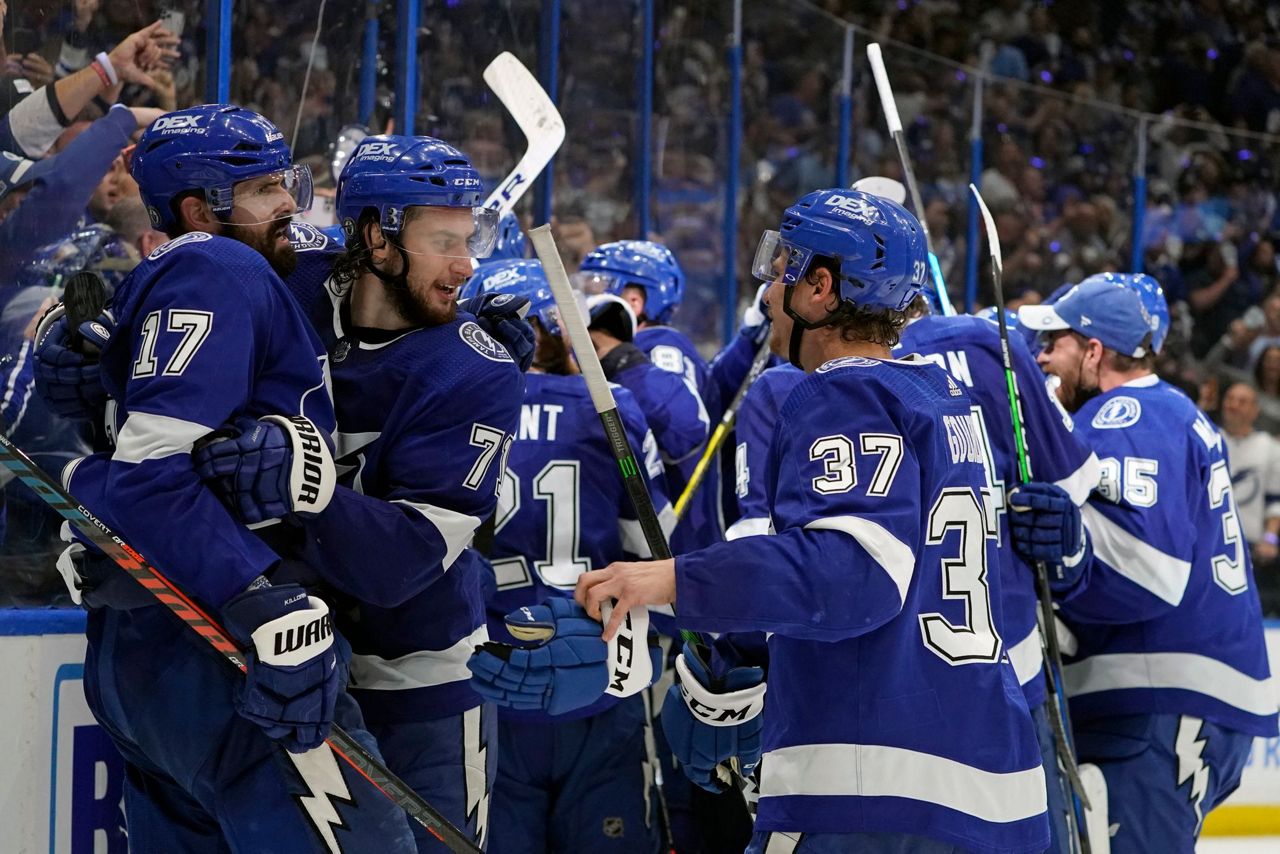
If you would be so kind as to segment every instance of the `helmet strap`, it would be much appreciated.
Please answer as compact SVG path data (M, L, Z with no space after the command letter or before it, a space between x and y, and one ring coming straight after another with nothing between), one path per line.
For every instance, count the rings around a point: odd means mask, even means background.
M387 287L403 290L409 289L407 279L410 262L410 257L393 235L383 232L384 238L390 246L394 247L401 257L401 269L399 273L391 274L378 269L374 265L371 258L366 261L365 267Z
M849 304L843 301L823 319L816 321L811 321L799 315L792 307L792 295L797 285L784 287L783 310L792 320L793 324L789 342L788 359L793 366L803 369L800 359L800 349L803 335L806 330L835 325L851 310Z

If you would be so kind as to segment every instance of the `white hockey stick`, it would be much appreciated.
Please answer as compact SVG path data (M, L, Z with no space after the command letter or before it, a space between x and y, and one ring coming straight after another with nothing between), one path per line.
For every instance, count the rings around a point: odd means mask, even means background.
M912 166L894 96L890 85L879 44L873 42L867 45L867 53L889 131L897 147L902 165L905 181L915 212L925 236L929 262L940 306L944 315L954 315L955 311L950 301L934 249L917 183Z
M512 171L489 196L483 207L499 211L500 216L510 212L560 148L565 136L565 125L556 107L534 75L511 52L502 52L485 68L483 78L520 128L527 140L528 146L523 156Z

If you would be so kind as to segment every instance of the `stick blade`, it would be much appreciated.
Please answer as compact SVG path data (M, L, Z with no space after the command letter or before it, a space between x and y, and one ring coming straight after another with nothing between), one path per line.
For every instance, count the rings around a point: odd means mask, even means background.
M528 144L527 150L511 174L490 194L484 206L504 214L512 210L563 143L566 131L562 117L547 93L533 75L513 54L503 51L485 68L483 78L524 134Z
M970 183L969 188L977 203L985 225L992 262L996 271L1002 274L1003 270L1002 253L998 234L993 217L986 204L980 192L974 184Z

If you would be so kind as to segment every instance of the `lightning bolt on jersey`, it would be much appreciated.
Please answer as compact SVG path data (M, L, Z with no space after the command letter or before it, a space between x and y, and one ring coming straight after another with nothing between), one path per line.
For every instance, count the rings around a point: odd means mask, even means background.
M787 362L762 372L749 389L740 406L735 424L734 489L740 518L726 531L726 539L732 540L745 536L767 534L772 532L769 515L769 494L766 476L768 456L779 412L791 392L805 377L805 373Z
M114 452L63 474L70 487L86 501L99 496L104 518L191 595L217 607L277 564L280 556L234 518L196 476L188 457L194 442L237 416L304 415L328 435L336 424L327 388L324 350L310 324L263 256L239 241L195 231L161 245L117 289L113 304L118 327L102 355L103 383L118 405L117 418L122 420Z
M983 500L986 481L984 448L976 436L971 400L947 374L926 361L886 361L852 357L830 361L796 386L778 415L766 472L775 536L747 536L676 558L676 616L686 628L719 632L771 631L757 831L838 833L872 831L924 834L976 852L1040 852L1048 845L1045 781L1033 725L998 629L993 604L1000 596L995 519Z
M948 371L964 387L972 401L972 409L980 427L978 435L991 462L989 498L1000 518L999 553L1001 579L1000 623L1010 657L1030 707L1041 705L1045 696L1033 567L1024 562L1010 546L1005 494L1019 483L1019 472L997 323L972 316L925 316L907 325L899 348L902 353L917 353ZM1042 373L1020 335L1010 337L1010 356L1022 403L1022 417L1032 478L1058 484L1079 504L1083 504L1099 478L1097 458L1074 434L1071 420L1049 395Z
M1075 722L1117 715L1161 713L1193 715L1257 737L1277 735L1277 702L1264 642L1261 613L1250 556L1241 531L1222 437L1208 419L1183 393L1151 374L1099 395L1082 406L1074 418L1079 432L1098 454L1102 469L1101 484L1082 511L1094 553L1079 583L1062 599L1061 612L1078 642L1065 668L1065 682Z
M521 606L539 603L552 596L572 597L579 574L618 560L650 557L650 552L582 376L532 373L526 376L526 388L516 440L512 445L501 487L491 558L498 588L488 604L492 637L511 644L502 617ZM624 387L612 389L628 438L640 464L665 534L674 526L674 515L662 485L663 469L656 443L633 396ZM616 698L609 697L557 720L589 716L611 705ZM554 720L548 716L501 709L503 719Z
M499 478L517 421L524 377L505 350L464 313L448 324L394 332L353 328L348 312L349 300L320 285L318 296L298 295L312 306L312 318L329 353L338 429L335 455L341 486L324 512L306 522L307 539L298 557L350 598L338 612L338 624L352 645L351 687L370 721L390 723L440 717L479 705L481 699L470 690L465 664L475 646L487 639L484 609L487 565L469 546L479 525L495 511Z
M708 367L686 335L668 326L655 326L638 330L633 341L657 368L681 376L686 394L669 402L668 407L681 413L681 423L696 424L699 436L696 442L696 452L666 466L666 492L674 500L679 497L692 474L711 430L711 414L718 411L719 403ZM710 466L703 483L671 538L671 550L677 554L699 548L723 538L719 504L719 478L715 466ZM671 415L658 409L644 409L645 416L657 434L663 432ZM641 396L638 401L644 408L649 400L648 396Z

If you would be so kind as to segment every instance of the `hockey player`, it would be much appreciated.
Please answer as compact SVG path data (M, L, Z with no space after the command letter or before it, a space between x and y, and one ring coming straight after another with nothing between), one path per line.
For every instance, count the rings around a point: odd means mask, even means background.
M707 661L689 645L677 665L682 682L663 708L664 729L690 775L710 785L713 763L738 756L745 770L758 756L758 718L764 725L759 812L750 851L1043 851L1048 842L1044 784L1034 730L996 626L996 529L984 507L984 450L975 435L969 397L946 373L924 360L890 360L907 307L928 279L924 242L919 224L898 204L859 192L839 189L810 193L785 212L780 232L766 232L757 255L756 274L772 281L768 294L775 344L808 374L782 407L769 456L770 512L777 535L739 538L667 561L616 564L581 576L575 595L592 616L609 596L618 600L604 636L612 636L622 608L673 602L680 624L699 631L769 631L768 700L758 671L728 659Z
M913 307L914 318L906 326L897 352L917 354L944 368L970 394L977 438L983 444L989 464L988 507L998 518L1001 592L999 625L1007 652L1036 725L1045 772L1054 851L1071 851L1067 817L1071 802L1059 771L1051 722L1053 697L1047 697L1033 566L1008 547L1007 492L1018 483L1019 471L997 323L980 317L929 314L922 297ZM1021 397L1027 452L1035 477L1057 484L1077 506L1084 503L1099 478L1097 457L1073 434L1072 427L1048 392L1042 374L1020 335L1010 334L1010 355Z
M530 650L486 645L470 661L475 689L499 704L501 760L493 800L493 850L518 852L629 852L651 854L657 842L647 790L651 782L646 756L643 697L638 694L622 699L604 693L609 675L601 628L572 599L573 587L582 571L630 555L649 554L585 383L569 358L549 287L538 261L507 261L483 266L465 292L520 294L531 299L538 343L536 360L527 380L519 434L511 449L502 485L492 556L498 591L489 604L491 638L510 644L523 641L530 626L554 628L554 638ZM633 397L623 388L613 389L632 446L643 453L649 489L662 520L675 522L662 488L663 470L655 442Z
M735 491L738 518L726 531L726 539L732 540L747 536L768 534L772 532L769 513L769 492L766 478L767 462L773 434L780 411L790 393L804 377L804 372L789 362L764 370L750 388L739 409L735 425Z
M1027 557L1061 565L1062 577L1052 582L1062 615L1074 638L1065 672L1079 758L1100 768L1107 790L1092 797L1091 838L1110 839L1111 852L1161 851L1192 852L1205 815L1236 788L1254 737L1277 735L1277 703L1270 676L1250 558L1242 537L1221 435L1187 397L1152 373L1152 365L1168 322L1162 296L1147 283L1096 277L1072 289L1053 305L1021 308L1020 320L1047 338L1039 363L1061 380L1059 392L1081 435L1102 459L1102 483L1081 512L1056 484L1027 483L1009 495L1013 544Z
M334 467L326 439L335 423L327 394L324 350L279 277L292 271L296 258L287 236L290 216L310 201L310 174L292 164L280 131L258 114L229 105L207 105L167 114L146 129L131 167L153 222L174 238L153 251L118 288L113 307L117 327L101 354L101 380L119 407L116 450L72 463L63 475L69 489L127 537L249 649L246 679L233 679L199 639L116 566L102 559L86 562L84 579L70 578L89 608L85 689L90 708L126 759L126 805L130 846L141 851L413 851L404 814L321 746L333 719L372 746L353 700L343 690L348 650L330 628L328 606L297 583L295 569L263 539L231 516L195 473L189 455L192 444L234 417L254 418L283 442L278 452L305 456L307 474L283 472L282 498L299 514L322 511L333 487ZM291 751L289 763L280 761L277 740Z
M524 377L510 354L457 305L458 290L471 274L472 259L488 255L496 236L497 215L481 207L481 180L464 153L431 137L371 136L361 141L345 164L338 187L337 209L347 236L344 255L326 258L324 248L306 251L289 287L308 309L329 356L337 421L337 457L341 484L324 512L303 518L288 512L260 467L272 463L270 437L241 422L238 436L197 452L197 467L248 523L284 516L301 531L295 556L341 591L338 626L352 643L351 687L392 771L482 846L487 834L488 797L498 754L495 710L468 686L467 662L474 647L486 640L484 596L489 568L469 545L479 526L495 509L498 486L519 413ZM440 842L415 828L420 852L443 850Z
M676 374L683 380L684 393L673 399L656 400L637 388L632 389L656 434L666 467L667 494L678 496L690 477L710 431L711 418L719 410L707 366L690 340L668 324L684 293L684 273L668 248L648 241L626 240L600 245L585 257L575 280L585 293L610 293L629 301L639 324L633 342L657 368ZM711 477L673 535L672 546L677 553L721 540L717 479Z

